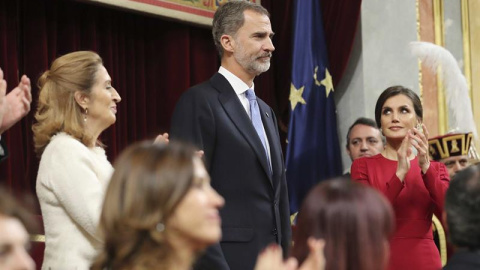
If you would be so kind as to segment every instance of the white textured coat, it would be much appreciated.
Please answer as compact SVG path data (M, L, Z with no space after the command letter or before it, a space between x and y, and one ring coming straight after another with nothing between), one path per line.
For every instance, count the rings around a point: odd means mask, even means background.
M97 228L105 191L114 168L107 159L104 149L99 147L89 148L74 138L64 133L59 133L53 137L43 153L40 162L37 178L36 189L42 213L46 239L46 245L42 269L89 269L90 265L101 247L101 242L97 235Z

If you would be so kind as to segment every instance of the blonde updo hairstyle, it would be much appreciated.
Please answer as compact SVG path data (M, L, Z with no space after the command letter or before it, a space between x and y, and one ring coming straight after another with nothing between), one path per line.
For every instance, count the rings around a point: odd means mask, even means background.
M35 114L36 123L32 127L34 135L34 145L36 153L40 156L50 141L51 137L60 132L64 132L79 140L79 141L88 146L92 140L91 136L86 134L84 126L84 118L85 110L77 102L75 98L75 93L80 90L84 95L89 96L96 80L96 75L103 62L99 55L90 51L78 51L67 54L56 59L52 64L49 70L45 71L38 80L39 96L37 110Z

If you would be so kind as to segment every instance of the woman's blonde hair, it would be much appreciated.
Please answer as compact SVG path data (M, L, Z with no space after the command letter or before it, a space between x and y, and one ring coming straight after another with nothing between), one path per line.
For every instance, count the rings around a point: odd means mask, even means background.
M166 238L169 232L166 222L192 186L194 175L194 169L193 160L195 156L193 148L173 142L167 145L158 145L151 142L145 142L131 146L120 155L115 165L115 170L107 190L100 221L100 233L104 241L104 247L91 268L96 270L109 269L169 269L168 263L175 255Z
M36 122L32 128L34 135L34 145L37 155L41 156L45 148L48 144L52 136L60 132L64 132L74 137L87 146L91 143L92 138L85 133L83 117L84 109L75 101L75 92L80 91L85 95L90 96L91 90L95 83L96 78L96 74L103 62L99 55L90 51L79 51L67 54L56 59L52 64L50 69L44 72L38 81L39 93L38 106L35 115Z

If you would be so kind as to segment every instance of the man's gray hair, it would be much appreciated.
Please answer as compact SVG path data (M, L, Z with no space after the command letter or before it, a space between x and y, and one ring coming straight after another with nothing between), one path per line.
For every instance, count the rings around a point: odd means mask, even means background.
M231 36L235 36L238 30L243 26L244 22L244 11L249 10L253 11L257 13L265 15L269 17L270 15L268 11L265 8L258 4L240 0L236 0L234 1L230 1L223 5L218 8L214 15L213 21L212 32L213 37L215 45L221 58L223 55L223 48L220 40L222 35L226 34Z

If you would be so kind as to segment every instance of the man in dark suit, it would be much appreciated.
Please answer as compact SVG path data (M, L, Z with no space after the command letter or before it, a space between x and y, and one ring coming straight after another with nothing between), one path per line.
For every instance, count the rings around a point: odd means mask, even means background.
M457 172L450 182L449 188L446 193L445 202L445 207L446 217L444 214L450 235L450 239L452 243L456 248L455 253L449 259L444 269L449 270L461 270L480 269L480 197L480 165L478 164Z
M198 262L195 269L216 270L246 270L253 269L258 253L268 245L274 243L281 245L283 252L287 253L291 237L285 170L275 114L269 106L255 96L253 79L269 69L271 56L274 49L271 39L273 35L268 12L259 5L244 1L231 1L220 7L214 15L212 32L215 44L221 56L221 67L217 73L207 81L191 88L182 96L176 106L172 120L171 139L191 142L204 151L205 162L212 179L212 185L225 199L226 203L221 211L223 236L220 243L208 249L205 255Z

